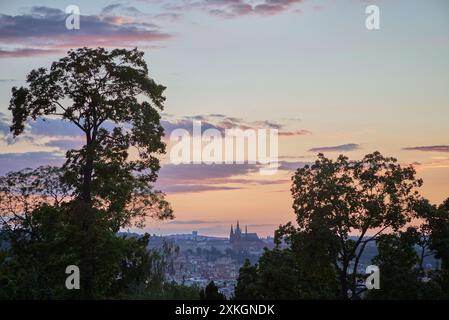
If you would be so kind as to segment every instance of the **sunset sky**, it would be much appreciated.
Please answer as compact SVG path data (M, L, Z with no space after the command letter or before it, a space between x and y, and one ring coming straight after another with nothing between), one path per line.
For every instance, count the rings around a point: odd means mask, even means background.
M12 170L47 164L62 164L65 150L81 145L80 133L74 127L56 120L30 123L23 137L13 140L9 133L10 114L8 108L12 87L24 85L26 74L34 68L47 67L71 48L103 46L109 48L123 47L144 49L151 77L167 87L163 124L168 135L175 128L191 128L193 120L201 120L206 127L222 129L229 127L274 128L280 131L279 150L280 169L275 176L261 176L256 165L173 165L166 156L157 186L165 192L175 211L176 219L167 223L150 221L143 231L166 234L197 231L207 235L228 235L230 224L237 221L263 236L271 235L278 225L294 219L289 179L296 168L314 160L318 151L335 158L341 152L354 159L377 150L388 156L394 156L404 165L414 164L419 176L425 180L421 193L435 204L449 197L449 0L416 1L404 0L377 1L345 0L153 0L107 1L40 1L37 7L34 1L0 1L0 175ZM365 26L365 7L375 3L380 9L380 30L370 31ZM77 5L81 11L80 30L67 30L65 8L69 5Z

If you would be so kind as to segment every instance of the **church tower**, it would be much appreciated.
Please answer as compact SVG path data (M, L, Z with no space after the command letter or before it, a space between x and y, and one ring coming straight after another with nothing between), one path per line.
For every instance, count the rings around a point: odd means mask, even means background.
M241 230L239 225L239 221L237 221L237 224L235 234L236 236L240 236L241 234Z

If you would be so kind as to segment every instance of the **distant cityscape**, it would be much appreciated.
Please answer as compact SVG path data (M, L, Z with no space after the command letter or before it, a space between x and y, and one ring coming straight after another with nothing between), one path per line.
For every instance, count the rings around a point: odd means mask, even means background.
M247 225L242 229L238 220L236 225L230 225L229 238L200 235L196 230L188 234L160 235L152 235L149 244L149 249L155 249L162 248L165 242L178 249L166 270L166 280L189 286L205 287L212 279L218 287L220 292L229 298L233 296L240 268L247 258L252 264L256 263L266 248L272 250L275 246L273 237L260 237L256 234L249 231ZM367 266L371 264L371 260L377 253L376 243L372 242L368 244L364 254L361 258L358 269L363 274ZM438 261L432 257L427 257L425 263L428 269L438 268Z
M272 237L263 238L254 233L249 232L246 225L243 231L238 220L236 224L230 226L229 238L200 235L196 230L189 234L180 234L164 236L153 235L150 239L149 245L150 249L160 248L167 242L180 249L174 257L167 270L166 278L170 281L174 281L177 283L192 286L205 287L212 279L220 289L220 292L229 298L233 295L240 267L247 258L253 263L256 263L266 247L270 249L274 248L274 242Z

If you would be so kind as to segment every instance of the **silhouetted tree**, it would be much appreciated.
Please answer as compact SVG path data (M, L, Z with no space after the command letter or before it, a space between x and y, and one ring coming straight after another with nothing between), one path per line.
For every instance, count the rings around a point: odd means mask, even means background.
M326 226L325 222L316 217L312 222L308 230L299 230L290 223L280 227L275 234L275 242L279 245L283 242L289 247L285 250L291 250L294 259L295 269L290 271L296 274L297 280L297 291L291 294L302 299L336 299L339 295L339 283L337 280L337 271L333 263L335 261L338 247L338 240Z
M2 178L6 189L0 189L2 228L17 236L16 227L26 231L27 236L21 238L26 247L35 229L29 217L42 208L42 204L51 200L49 212L56 211L61 215L73 245L64 247L76 256L72 259L79 264L82 274L81 281L82 295L86 298L103 297L119 272L118 261L126 255L126 246L117 245L116 231L132 224L142 226L146 218L165 219L173 217L172 211L162 192L152 189L160 166L157 156L165 152L165 145L162 140L164 132L160 122L159 110L163 109L165 87L157 84L148 75L148 68L141 51L120 49L113 50L81 48L69 51L67 56L52 64L50 69L41 68L31 71L27 77L27 87L12 88L12 96L9 108L14 116L11 130L16 137L25 130L25 124L30 120L56 118L76 126L85 139L85 145L79 150L69 150L66 155L66 161L56 180L45 182L45 171L31 173L25 170ZM56 199L61 193L53 187L59 185L70 200L66 202ZM134 246L135 253L140 252L138 246ZM58 237L68 234L56 232ZM42 229L47 225L42 220ZM20 187L28 183L26 188Z
M438 296L447 299L449 298L449 197L441 205L437 206L430 204L428 200L423 200L417 205L415 217L423 221L421 228L426 231L423 236L425 241L426 249L428 251L435 255L435 258L440 259L441 263L440 269L433 273L432 278L433 283L439 287L441 292Z
M391 299L416 299L420 298L420 293L421 283L419 269L419 258L414 246L420 241L420 235L415 228L409 228L404 232L399 232L396 234L386 234L379 237L376 244L378 249L378 253L373 259L373 264L379 267L380 273L380 289L376 290L369 290L368 293L369 298L390 300Z
M416 178L413 167L402 167L392 158L386 158L376 151L357 161L350 161L342 155L335 162L320 155L315 164L298 169L293 179L292 191L298 227L290 223L279 227L275 234L276 249L265 251L255 266L248 262L240 269L235 299L336 299L358 299L365 296L370 299L431 299L448 297L449 281L446 259L449 255L449 199L437 208L421 197L417 190L423 182ZM367 292L356 284L366 276L356 270L369 242L376 242L378 253L373 261L381 270L381 289ZM441 271L429 271L423 267L424 258L435 255L443 261ZM415 218L414 227L404 228Z
M309 233L298 231L289 223L277 230L275 240L278 245L272 250L266 249L256 265L251 265L248 260L240 270L235 293L235 299L281 299L285 300L296 299L327 299L336 298L339 293L335 270L330 259L331 255L326 247L328 242L324 235L319 235L317 230ZM281 249L279 242L281 238L288 247Z
M259 279L258 270L257 266L253 266L247 258L243 265L240 269L236 287L235 286L234 298L237 300L242 300L261 299Z
M111 226L116 230L128 224L131 218L150 216L158 218L172 218L172 211L160 192L154 192L151 184L155 182L160 165L155 155L165 153L165 145L161 139L164 133L158 111L163 109L165 87L157 84L148 75L149 70L143 58L143 52L136 50L116 49L109 52L102 48L93 49L82 48L69 51L67 56L52 64L50 69L41 68L31 71L27 77L28 87L12 87L12 96L9 108L14 116L11 130L16 137L22 133L28 120L48 117L57 118L75 125L85 137L85 145L79 150L71 150L67 153L66 170L66 182L75 188L75 195L85 204L87 213L92 208L107 208L111 221ZM129 151L132 146L138 151L131 158ZM140 102L138 96L145 98Z
M203 300L226 300L225 296L221 293L219 292L218 288L212 280L205 288L200 291L200 299Z
M320 153L317 160L313 165L308 165L297 170L293 178L292 193L294 201L293 206L296 214L299 231L310 231L316 218L330 231L328 249L332 254L332 264L337 271L340 284L341 298L348 299L350 290L353 297L357 296L357 271L360 259L368 242L374 241L388 229L398 230L411 220L413 209L416 203L420 198L416 189L422 185L422 181L415 178L415 170L411 167L401 167L394 158L383 157L379 152L366 155L363 159L351 161L341 154L334 162ZM350 234L356 234L355 238L351 238Z

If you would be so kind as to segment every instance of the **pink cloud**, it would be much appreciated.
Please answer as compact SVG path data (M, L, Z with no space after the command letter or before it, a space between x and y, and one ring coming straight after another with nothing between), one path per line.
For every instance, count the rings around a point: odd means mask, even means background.
M50 49L44 49L24 48L14 48L16 49L8 50L0 50L0 58L20 58L36 56L40 56L58 53L62 52L60 51L62 50Z
M28 14L16 15L17 16L0 14L0 42L10 45L18 44L22 47L10 50L0 47L0 58L22 57L37 56L56 53L64 49L80 47L95 47L99 46L108 47L160 47L160 43L171 38L171 34L161 32L158 26L152 23L140 21L129 16L108 16L98 15L80 16L80 29L68 30L65 25L66 14L62 10L45 7L33 7Z
M423 146L409 147L403 148L404 150L413 151L433 152L449 152L449 145L433 145L431 146Z
M279 132L279 136L300 136L304 135L311 134L311 132L307 130L297 130L295 131L281 131Z

